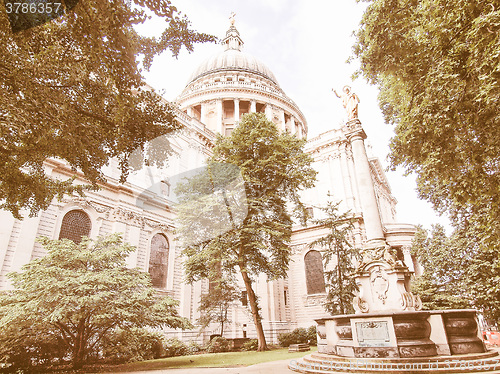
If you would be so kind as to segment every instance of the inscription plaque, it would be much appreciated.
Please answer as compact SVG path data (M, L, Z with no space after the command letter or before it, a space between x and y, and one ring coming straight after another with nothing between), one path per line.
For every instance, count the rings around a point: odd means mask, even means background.
M368 321L366 322L355 322L358 342L360 347L390 347L391 345L389 333L388 322L386 321Z

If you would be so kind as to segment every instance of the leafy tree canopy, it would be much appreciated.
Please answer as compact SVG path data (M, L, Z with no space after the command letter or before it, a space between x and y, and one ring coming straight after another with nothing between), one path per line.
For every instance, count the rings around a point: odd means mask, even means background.
M214 269L220 269L230 281L238 269L244 281L259 340L259 351L267 348L261 322L257 299L251 284L259 274L265 273L270 280L286 276L290 255L289 245L291 234L293 216L304 216L305 210L299 198L299 191L313 186L316 174L311 166L313 158L303 151L305 141L287 133L280 133L275 124L266 119L265 114L246 114L229 137L219 137L205 172L195 176L178 188L181 203L177 210L179 218L179 237L184 241L185 269L187 280L194 281L204 278L213 279ZM222 231L218 223L226 221L230 228ZM236 166L238 173L233 172Z
M208 293L202 294L198 310L202 313L197 323L200 323L202 328L206 328L212 323L218 323L220 327L220 336L224 337L224 326L231 322L228 315L229 308L234 304L232 303L240 298L240 293L237 287L230 282L222 278L220 274L220 278L211 282L213 286Z
M326 206L319 208L326 214L326 218L313 220L314 224L323 226L330 231L324 236L311 242L309 246L313 249L316 245L324 249L322 255L326 268L331 263L331 270L325 271L328 292L326 302L324 306L327 311L334 315L339 314L346 314L355 312L352 303L358 288L354 279L356 268L355 261L359 259L359 250L355 248L352 242L353 218L350 212L339 213L339 207L340 203L335 203L328 201ZM331 199L331 194L327 196Z
M168 50L176 57L183 46L191 52L195 43L215 40L215 38L189 29L189 23L168 0L115 0L111 1L90 0L81 1L64 15L40 26L13 33L6 12L0 11L0 150L0 208L8 209L20 219L20 209L29 209L33 215L40 209L46 208L54 196L81 190L72 185L72 180L54 180L44 173L43 161L49 158L65 159L75 174L79 170L94 187L104 180L100 169L114 156L120 160L123 183L130 168L128 158L133 151L148 141L178 129L179 125L174 119L173 108L151 90L146 90L140 64L149 69L154 56ZM165 20L165 29L159 37L142 37L133 27L148 21L151 15ZM167 157L155 157L161 161Z
M90 356L96 356L101 349L103 340L118 329L124 331L139 328L161 328L166 326L174 328L191 328L189 321L179 316L176 310L177 302L169 297L160 298L156 296L149 274L139 270L126 268L126 258L134 251L133 247L122 242L121 236L115 234L107 237L101 237L94 242L86 238L78 245L69 240L56 240L40 239L48 254L23 266L22 272L8 274L15 289L0 294L0 360L11 362L22 350L25 358L23 364L54 362L53 359L70 357L73 366L80 367Z
M500 207L500 140L498 103L500 98L500 1L466 0L449 1L389 0L370 0L358 33L353 53L360 59L362 75L380 88L380 105L387 122L397 125L391 144L391 162L393 167L402 166L409 172L416 172L420 197L430 200L439 211L449 213L456 223L475 226L482 240L487 240L489 245L498 247Z
M418 227L412 243L412 254L417 257L418 262L423 268L423 274L416 278L412 286L413 292L420 296L423 305L423 309L429 310L470 308L473 304L466 298L467 292L464 288L464 280L467 248L463 240L459 240L457 236L450 238L446 236L443 226L439 225L433 225L430 235L424 228Z

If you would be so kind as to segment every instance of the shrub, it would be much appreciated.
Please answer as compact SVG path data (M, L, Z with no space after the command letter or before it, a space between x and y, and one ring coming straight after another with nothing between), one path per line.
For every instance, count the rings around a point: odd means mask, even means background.
M308 331L304 328L297 328L291 332L287 333L279 333L278 338L279 342L282 347L287 347L292 344L305 343L309 342L308 341Z
M169 338L171 339L167 339L164 346L165 356L166 357L181 356L186 355L189 353L189 349L187 345L183 342L176 338Z
M0 330L0 372L36 372L38 367L55 364L56 365L64 362L64 358L70 354L61 339L54 334L50 334L51 331L50 326L31 325L29 321L25 321L18 324L11 324Z
M258 348L258 339L252 339L248 341L242 344L242 350L247 351L256 351Z
M194 341L190 341L188 344L188 350L189 354L195 354L200 352L204 349L203 348L201 345Z
M106 335L101 342L101 350L102 356L106 361L110 361L114 363L118 363L156 359L162 357L164 353L163 347L164 339L162 334L142 328L133 328L125 330L118 329Z
M211 353L228 352L230 349L230 342L226 339L222 337L214 337L210 342L207 347L207 352Z
M316 346L317 344L317 336L316 325L312 325L307 329L308 341L310 345Z

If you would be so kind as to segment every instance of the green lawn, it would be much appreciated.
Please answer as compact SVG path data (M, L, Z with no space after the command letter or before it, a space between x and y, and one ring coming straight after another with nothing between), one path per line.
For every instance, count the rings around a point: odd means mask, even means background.
M248 352L232 352L194 355L175 357L153 360L130 363L131 364L118 365L106 368L103 368L101 372L118 372L154 370L174 368L211 367L228 367L247 366L264 362L298 358L317 350L317 347L311 347L311 351L303 352L288 353L288 348L277 349L269 351L261 352L252 351Z

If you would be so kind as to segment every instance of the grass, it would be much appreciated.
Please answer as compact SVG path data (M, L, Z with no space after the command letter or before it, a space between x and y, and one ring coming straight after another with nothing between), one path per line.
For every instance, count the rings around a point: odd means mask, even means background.
M230 367L247 366L265 362L298 358L317 350L317 347L311 347L311 351L288 353L288 348L284 348L262 352L251 351L247 352L233 352L205 354L183 356L137 362L109 367L103 367L101 372L126 372L167 369L171 368L218 367Z

